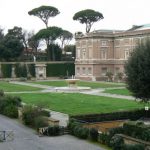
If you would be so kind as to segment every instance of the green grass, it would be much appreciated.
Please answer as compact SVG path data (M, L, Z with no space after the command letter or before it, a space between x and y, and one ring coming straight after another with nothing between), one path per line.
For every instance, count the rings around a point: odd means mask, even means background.
M28 91L34 91L41 90L41 88L32 87L28 86L22 85L13 84L8 82L2 81L0 81L0 89L4 91L5 92L13 92Z
M132 94L128 89L124 88L125 89L107 89L103 92L107 93L120 95L131 96Z
M76 93L39 93L37 94L34 93L30 94L16 94L19 95L22 99L24 103L38 105L60 112L66 113L72 115L83 114L102 113L118 111L125 110L130 110L143 107L142 105L134 101L121 99L112 98L95 96Z
M101 88L116 87L122 87L126 85L122 83L123 84L118 83L120 84L115 83L101 82L91 82L83 81L79 81L77 82L78 86L85 86L93 88L93 89L97 88ZM45 81L33 82L31 83L46 85L52 86L59 87L67 86L67 84L65 80L61 81Z

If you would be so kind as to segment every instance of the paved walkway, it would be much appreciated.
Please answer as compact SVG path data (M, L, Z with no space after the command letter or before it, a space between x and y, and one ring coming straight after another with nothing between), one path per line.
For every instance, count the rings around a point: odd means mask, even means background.
M59 136L53 137L39 137L34 130L31 129L18 122L15 120L0 115L0 130L13 130L14 134L14 140L12 141L1 142L0 145L0 150L105 150L102 148L100 148L100 146L87 142L89 141L84 140L80 140L70 135Z

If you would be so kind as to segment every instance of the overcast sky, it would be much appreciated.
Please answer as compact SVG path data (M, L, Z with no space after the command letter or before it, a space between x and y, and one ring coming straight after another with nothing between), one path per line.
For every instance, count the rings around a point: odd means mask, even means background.
M28 15L28 11L43 5L53 6L57 8L60 12L60 14L53 18L49 18L49 26L53 26L54 25L60 27L73 33L77 32L75 31L80 31L85 32L85 25L81 24L77 21L74 21L72 18L75 13L81 10L88 9L92 9L98 11L102 13L104 17L104 19L94 24L94 25L91 30L106 29L121 29L125 30L130 28L133 25L137 25L146 24L150 23L150 0L0 0L0 26L5 29L5 32L9 29L13 28L15 26L21 27L29 31L33 30L37 33L40 29L45 28L45 24L38 18L37 17Z

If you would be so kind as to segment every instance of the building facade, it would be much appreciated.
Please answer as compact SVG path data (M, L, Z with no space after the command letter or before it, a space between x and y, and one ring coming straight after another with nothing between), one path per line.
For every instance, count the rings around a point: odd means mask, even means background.
M110 71L113 75L113 80L118 73L124 73L124 65L130 55L130 54L137 45L142 42L149 37L150 37L150 24L147 25L137 26L134 26L130 29L126 31L116 30L99 30L89 33L85 35L81 34L77 34L76 37L76 51L75 70L75 74L76 78L87 80L97 81L102 80L106 80L106 73Z

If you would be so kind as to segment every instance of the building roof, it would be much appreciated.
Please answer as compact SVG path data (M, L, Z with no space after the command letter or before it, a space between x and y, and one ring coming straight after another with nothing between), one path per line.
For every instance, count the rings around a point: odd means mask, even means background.
M145 30L150 29L150 24L146 24L142 25L133 25L132 28L131 28L128 30L126 31L132 31Z

